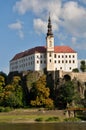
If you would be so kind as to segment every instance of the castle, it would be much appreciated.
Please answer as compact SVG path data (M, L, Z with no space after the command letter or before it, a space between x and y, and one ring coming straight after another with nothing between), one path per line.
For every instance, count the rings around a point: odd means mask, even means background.
M52 32L52 27L50 15L48 21L48 26L47 26L48 28L46 38L46 46L38 46L27 50L23 52L21 52L15 55L10 61L10 72L14 72L16 71L20 72L32 70L30 71L40 71L46 69L47 71L51 71L62 70L66 72L70 72L74 69L78 67L77 64L77 55L76 51L75 51L71 48L68 46L55 46L54 43L54 36Z

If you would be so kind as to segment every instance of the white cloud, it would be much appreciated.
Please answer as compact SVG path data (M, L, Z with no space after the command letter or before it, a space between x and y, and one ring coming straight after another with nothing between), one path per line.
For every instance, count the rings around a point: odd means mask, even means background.
M72 44L76 44L77 40L77 38L75 37L73 37L71 38Z
M34 27L36 31L37 29L37 33L43 32L41 33L46 33L46 24L47 26L46 22L42 21L44 20L38 19L34 19Z
M17 32L17 33L21 39L24 38L24 34L22 30L23 28L22 22L18 20L17 22L10 24L8 26L10 29L18 31Z
M52 18L53 24L53 31L58 30L59 30L59 25L58 27L59 22L59 18L61 10L61 0L52 0L54 1L50 0L21 0L17 2L16 3L14 7L13 8L15 12L16 10L19 14L23 15L28 11L33 11L31 12L35 13L36 16L40 17L40 19L34 19L34 27L37 33L38 32L42 33L44 32L45 34L45 29L43 28L46 28L47 24L47 20L49 15L49 11Z
M64 4L64 6L62 10L62 15L63 13L62 18L63 16L63 22L62 23L65 28L66 29L73 35L79 37L81 37L85 36L86 32L86 22L85 24L86 18L86 9L85 8L78 5L78 3L74 2L66 2L68 3Z
M85 4L86 4L86 0L80 0Z
M27 12L31 11L38 17L36 20L36 17L33 21L35 31L40 34L41 33L46 33L47 25L47 21L49 13L49 11L51 16L53 28L53 32L55 31L61 39L62 36L64 36L66 37L63 37L62 42L67 38L67 35L71 34L69 35L72 37L72 41L73 43L77 41L75 40L78 38L86 38L86 8L78 3L82 2L86 3L86 0L69 0L71 1L65 0L21 0L16 2L13 8L14 10L15 11L22 15L23 15ZM63 30L62 35L61 37L60 33L63 28L64 28L64 32Z
M21 30L22 28L22 23L19 21L15 22L17 23L13 23L7 26L10 27L8 28L15 30Z
M13 8L14 11L18 11L20 15L21 14L25 14L28 10L31 10L35 13L39 14L45 11L46 10L51 11L52 8L52 11L57 11L53 9L55 9L55 5L59 6L61 2L60 1L62 0L52 0L54 1L50 0L20 0L19 2L18 0ZM58 11L58 8L57 9Z

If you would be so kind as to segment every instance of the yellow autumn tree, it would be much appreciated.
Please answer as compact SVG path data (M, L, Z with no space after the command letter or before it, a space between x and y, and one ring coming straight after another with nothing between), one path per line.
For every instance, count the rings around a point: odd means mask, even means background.
M38 81L33 84L32 87L30 94L31 98L31 100L30 104L35 107L41 107L50 108L50 109L54 107L53 100L49 98L50 93L50 89L47 87L46 86L46 76L44 75L40 77Z

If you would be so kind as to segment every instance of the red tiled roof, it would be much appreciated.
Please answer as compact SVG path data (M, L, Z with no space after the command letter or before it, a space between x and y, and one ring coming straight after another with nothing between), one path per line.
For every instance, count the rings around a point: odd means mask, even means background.
M32 48L20 53L16 54L11 61L16 60L29 55L36 53L45 53L46 51L46 47L44 46L37 46L39 47ZM76 53L73 49L68 46L55 46L54 48L54 52L57 53Z
M54 52L57 53L76 53L73 49L68 46L55 46L54 48Z
M46 51L46 47L44 46L37 46L39 47L32 48L20 53L16 54L11 61L16 60L29 55L36 53L45 53Z

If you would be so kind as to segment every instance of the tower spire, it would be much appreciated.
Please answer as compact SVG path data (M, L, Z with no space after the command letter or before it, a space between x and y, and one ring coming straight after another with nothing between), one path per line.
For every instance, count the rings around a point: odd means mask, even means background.
M48 26L47 36L53 36L52 29L52 27L50 15L49 13L48 25L47 28Z

